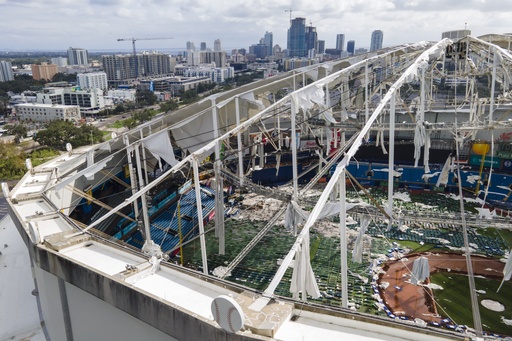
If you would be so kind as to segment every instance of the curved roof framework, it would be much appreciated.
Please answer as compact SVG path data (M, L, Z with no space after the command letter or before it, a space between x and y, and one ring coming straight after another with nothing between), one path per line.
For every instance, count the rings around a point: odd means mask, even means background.
M338 186L343 190L346 167L371 133L389 141L389 165L393 164L394 135L396 130L407 129L414 132L415 160L418 165L420 151L425 150L424 167L428 173L428 148L431 131L444 129L461 141L476 136L479 130L510 129L510 122L495 115L500 108L509 104L511 60L509 36L488 35L480 38L468 37L455 44L446 39L436 43L428 42L399 46L341 60L300 69L205 98L201 101L143 124L124 134L82 153L74 151L28 173L9 194L13 209L22 215L21 203L37 199L45 200L35 217L23 217L22 221L34 244L39 244L54 231L72 231L66 238L87 234L116 214L138 221L145 227L147 239L144 252L153 257L161 257L161 251L151 242L146 197L149 192L169 177L193 173L197 202L201 203L198 169L210 155L217 184L217 202L223 203L221 178L230 172L224 166L231 162L237 174L229 174L241 184L249 182L245 161L259 159L260 166L264 168L264 156L258 148L263 141L272 144L277 160L285 152L292 156L294 174L289 210L294 213L293 205L303 200L299 192L297 168L297 150L301 137L314 136L319 144L326 147L326 158L338 160L335 171L299 232L295 223L296 240L259 302L252 307L259 310L268 302L289 266L296 260L292 286L297 298L317 297L319 293L309 258L309 232L321 216L333 190ZM127 185L130 195L89 224L75 222L68 216L83 198L96 200L86 193L89 188L97 187L109 179L126 184L115 176L124 169L133 181ZM425 111L436 110L434 80L440 78L466 79L466 95L455 106L455 118L458 111L468 113L468 122L432 125L425 121ZM487 74L493 80L489 99L479 98L470 79ZM62 222L50 232L37 230L33 222L50 216ZM223 254L223 217L219 213L216 218L216 230L220 238L219 252ZM149 179L148 173L159 168L162 159L171 166L158 177ZM204 228L199 217L201 243L203 248L203 272L209 273L204 251ZM347 253L343 240L344 199L340 206L342 255ZM404 125L396 124L395 114L399 111L410 117L410 122ZM418 94L406 104L403 95L413 87ZM392 187L390 188L387 215L393 219ZM121 210L132 205L136 218L125 216ZM175 159L173 148L184 150L182 159ZM444 69L447 59L453 60L453 69ZM502 94L496 94L495 82L502 84ZM345 140L345 133L354 137Z

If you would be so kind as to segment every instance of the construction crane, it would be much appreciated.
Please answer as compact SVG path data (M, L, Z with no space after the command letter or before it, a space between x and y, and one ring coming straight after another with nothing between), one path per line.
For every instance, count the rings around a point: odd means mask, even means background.
M313 24L323 20L328 18L326 17L322 18L318 20L315 20L314 22L310 20L310 26L313 26Z
M291 26L292 18L292 12L293 12L292 8L288 8L290 9L285 10L285 12L290 12L290 24Z
M137 38L131 37L133 38L118 38L117 41L132 41L133 48L133 52L135 67L135 75L137 79L138 77L138 62L136 53L136 49L135 42L138 40L157 40L174 39L173 37L153 38Z

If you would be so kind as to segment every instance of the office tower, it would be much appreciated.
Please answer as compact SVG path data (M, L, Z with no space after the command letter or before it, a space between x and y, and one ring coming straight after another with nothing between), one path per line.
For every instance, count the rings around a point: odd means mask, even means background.
M36 80L40 80L44 79L47 80L52 80L53 76L58 73L58 69L56 65L50 64L45 63L47 62L42 62L41 65L37 65L33 64L31 66L33 79Z
M200 53L200 55L199 60L200 64L208 64L215 63L216 68L217 67L226 67L227 63L226 51L204 51ZM193 64L196 65L198 64Z
M380 30L376 30L372 32L371 38L370 51L373 51L382 49L383 37L383 32Z
M214 50L215 52L219 52L222 51L221 43L220 39L216 39L214 42Z
M200 50L202 51L206 51L207 49L206 42L201 42L200 45Z
M59 67L64 67L68 65L68 63L67 58L63 57L58 57L54 58L51 58L51 63L58 66Z
M11 62L5 61L0 61L0 82L3 82L10 81L14 80L14 76Z
M71 65L88 65L88 54L87 50L80 48L73 48L71 46L68 50L68 64Z
M268 54L266 55L270 55L272 54L273 42L273 33L267 31L264 36L262 42L264 44L268 46L267 52Z
M107 76L106 72L96 72L92 73L81 73L77 75L77 85L82 89L94 89L94 88L98 89L107 90L108 89Z
M186 43L186 47L187 51L194 51L195 49L195 44L193 42L189 41Z
M305 18L296 18L291 21L291 25L288 31L288 37L287 46L289 57L303 57L307 56L305 33L306 35Z
M306 51L308 51L308 55L310 55L314 57L316 55L317 41L317 36L316 27L311 26L307 26L306 28L305 37L306 47Z
M268 45L260 43L261 44L255 44L250 46L249 49L249 54L255 55L256 58L263 59L267 57L267 56L271 54L271 52L269 52L269 48Z
M355 41L353 40L349 40L347 43L347 51L348 53L353 55L355 51Z
M345 39L345 38L344 34L337 34L336 39L336 50L343 51L344 51Z
M323 54L325 51L325 41L323 40L317 40L317 51L319 54Z

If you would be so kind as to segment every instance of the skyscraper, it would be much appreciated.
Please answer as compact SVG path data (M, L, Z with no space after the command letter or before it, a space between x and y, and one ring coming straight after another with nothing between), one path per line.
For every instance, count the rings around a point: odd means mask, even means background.
M337 34L336 39L336 50L343 51L344 51L345 42L345 38L344 34Z
M186 47L187 51L193 51L195 50L195 46L194 42L188 41L187 40Z
M68 64L71 65L88 65L88 54L87 50L80 48L76 48L70 47L68 50Z
M373 51L382 49L383 37L383 32L380 30L374 30L372 33L371 38L370 51Z
M221 52L222 50L221 44L221 40L220 39L216 39L214 42L214 51L217 52Z
M355 51L355 41L353 40L349 40L347 43L347 51L348 53L353 55Z
M313 57L315 56L317 47L317 36L316 27L311 26L307 26L306 29L305 37L306 45L306 49L307 53Z
M262 40L262 43L268 46L267 52L269 56L270 55L272 54L273 42L273 33L271 32L266 31L266 32Z
M317 43L317 51L319 54L323 54L325 51L325 41L323 40L318 40Z
M200 45L200 50L202 51L206 51L207 49L207 47L206 42L201 42Z
M304 57L307 55L305 34L306 34L305 22L305 18L296 18L291 21L291 25L288 31L288 38L287 45L288 53L289 57Z
M11 62L5 61L0 61L0 82L3 82L10 81L14 80L14 76Z

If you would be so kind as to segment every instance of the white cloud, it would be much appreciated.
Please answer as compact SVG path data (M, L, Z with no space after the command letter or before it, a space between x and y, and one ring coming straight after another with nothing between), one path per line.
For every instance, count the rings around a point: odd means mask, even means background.
M129 43L117 42L117 38L132 37L175 37L171 40L137 42L141 49L155 47L184 48L186 41L205 42L211 47L215 38L220 38L225 48L244 47L257 43L267 30L274 33L274 43L286 48L286 38L290 13L284 11L291 8L289 0L61 0L46 2L37 0L0 0L0 49L66 49L70 46L78 46L90 49L130 49ZM317 28L319 39L326 41L326 47L334 47L336 34L344 33L347 40L356 40L356 47L368 47L372 30L379 29L384 31L384 46L424 40L439 40L443 31L464 28L465 22L476 36L488 33L502 33L511 31L508 27L508 14L512 9L512 1L492 0L350 0L346 1L330 0L315 1L309 0L295 0L292 5L292 17L305 17L308 24L311 20Z

